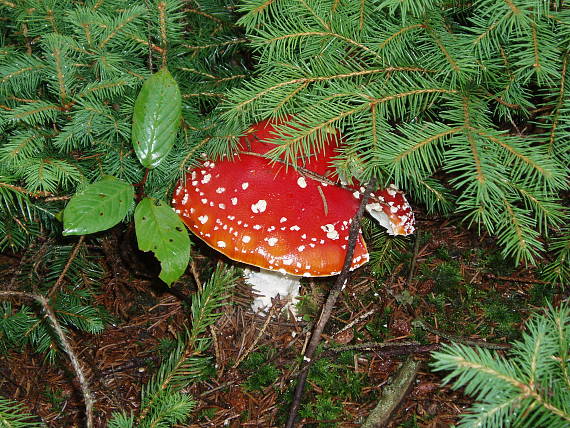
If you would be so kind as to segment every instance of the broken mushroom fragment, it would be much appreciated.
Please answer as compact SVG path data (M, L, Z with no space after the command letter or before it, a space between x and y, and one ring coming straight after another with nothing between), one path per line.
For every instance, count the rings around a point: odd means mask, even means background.
M231 259L265 269L261 279L266 285L271 277L277 282L282 280L291 281L287 274L299 277L315 277L335 275L341 272L347 248L350 223L359 206L361 194L358 190L339 187L319 177L331 173L334 177L334 170L330 164L331 153L338 143L338 136L330 133L323 145L325 149L321 155L309 157L298 170L278 162L272 163L262 156L276 146L268 142L276 136L273 122L265 121L255 125L240 139L239 156L232 160L204 161L201 166L190 171L175 191L172 203L174 208L192 232L209 245ZM393 234L408 234L413 232L413 214L402 193L392 188L374 194L366 208ZM298 294L298 277L295 284L271 285L264 288L265 300L253 302L256 308L271 302L270 298L289 290L293 296ZM359 234L355 248L351 269L355 269L367 262L369 257L363 237ZM259 287L259 279L249 272L249 282ZM269 276L268 270L278 274Z

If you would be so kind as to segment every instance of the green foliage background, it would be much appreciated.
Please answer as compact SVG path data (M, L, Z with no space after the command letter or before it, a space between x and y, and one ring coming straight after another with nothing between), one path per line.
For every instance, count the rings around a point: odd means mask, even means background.
M332 127L342 129L346 144L337 164L344 176L362 179L376 175L384 185L393 182L405 189L416 206L421 204L429 212L462 215L467 223L496 236L504 252L518 261L534 261L545 248L543 237L559 234L566 215L559 193L567 188L570 128L569 81L570 10L565 3L535 0L510 2L380 1L301 0L297 1L190 2L155 0L133 4L122 0L0 2L3 23L0 38L0 187L2 248L22 249L37 232L32 224L36 217L47 221L61 205L48 203L108 174L134 184L142 180L145 171L133 154L130 137L134 99L144 79L162 66L167 66L181 86L183 125L174 148L164 163L150 173L143 192L148 196L167 199L177 178L205 152L213 156L230 152L237 137L253 121L292 114L298 130L283 137L270 156L290 159L319 150L320 136ZM560 280L568 269L550 269L551 278ZM568 249L568 236L565 232L562 246Z
M109 174L133 185L140 196L169 201L173 188L186 169L197 164L203 152L213 157L231 153L240 134L255 120L291 115L296 131L287 128L270 156L290 160L319 151L321 136L334 128L341 129L346 142L336 164L343 177L365 180L375 175L384 186L392 182L406 191L413 205L430 214L454 216L472 227L496 237L504 255L518 262L545 263L544 279L565 284L570 274L570 233L566 225L570 134L570 6L562 0L472 0L361 0L183 0L0 0L0 251L49 254L58 262L44 265L39 292L50 290L65 268L72 246L61 240L62 226L57 216L72 195ZM165 160L149 173L137 159L130 139L134 103L145 79L165 65L179 84L182 100L181 127ZM66 276L67 282L85 281L73 292L64 287L53 303L64 327L93 332L102 330L106 315L91 304L92 286L100 275L83 247ZM40 353L52 343L45 325L30 308L2 306L2 346L31 345ZM11 286L31 289L37 269L26 254ZM391 241L384 255L377 255L375 263L382 267L398 253L398 241ZM18 332L34 323L34 333L22 340ZM117 416L117 426L128 426L129 416Z

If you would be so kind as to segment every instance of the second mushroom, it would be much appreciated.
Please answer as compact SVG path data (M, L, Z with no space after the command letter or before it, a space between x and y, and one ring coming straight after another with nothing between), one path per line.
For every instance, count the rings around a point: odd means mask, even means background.
M330 134L323 143L324 150L320 155L307 158L295 168L278 162L272 163L263 155L276 146L270 140L277 138L276 126L280 122L264 121L251 127L240 140L238 156L233 160L204 161L201 166L190 171L175 191L172 202L174 208L192 232L210 246L233 260L262 268L261 272L247 271L247 280L261 296L254 300L253 309L266 309L276 295L293 303L299 292L299 277L320 277L340 274L346 253L350 223L358 208L362 194L360 189L336 185L329 177L337 177L330 160L341 140L337 134ZM414 215L402 192L392 186L374 193L366 207L369 213L392 234L407 235L414 232ZM356 269L370 259L363 237L359 233L350 269Z

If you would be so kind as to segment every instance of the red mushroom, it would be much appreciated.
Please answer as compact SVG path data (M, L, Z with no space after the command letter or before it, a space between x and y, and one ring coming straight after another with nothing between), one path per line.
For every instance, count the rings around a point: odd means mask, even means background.
M282 274L315 277L339 274L345 258L350 223L358 207L361 194L359 190L340 187L320 177L334 172L329 160L337 144L337 135L330 133L324 144L324 154L306 159L302 169L287 168L279 162L271 164L263 155L276 145L267 142L275 137L274 122L264 121L252 127L246 135L240 139L239 156L236 160L204 161L200 167L191 171L175 191L172 203L175 210L194 233L210 246L234 260L279 273L273 276L283 278ZM393 187L375 194L366 208L393 234L408 234L413 232L413 214L402 193ZM364 240L360 233L356 244L351 269L355 269L368 261L369 257ZM298 292L298 286L289 282L277 287L262 303L279 294ZM251 274L249 280L259 287L259 281Z

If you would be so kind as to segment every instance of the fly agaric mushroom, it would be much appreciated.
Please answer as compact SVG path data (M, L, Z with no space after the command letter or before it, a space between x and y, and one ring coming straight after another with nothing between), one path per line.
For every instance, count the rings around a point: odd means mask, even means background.
M341 271L347 248L350 223L359 206L363 190L340 187L322 177L336 174L329 161L339 141L338 135L328 134L321 156L309 157L300 170L277 163L271 163L263 155L276 146L268 141L276 138L275 127L279 122L263 121L253 126L240 140L239 157L235 160L204 161L201 166L191 171L175 190L172 205L192 232L209 245L231 259L264 269L260 275L248 272L248 281L266 295L254 301L253 309L269 305L272 297L281 296L292 300L298 293L300 277L316 277L336 275ZM392 234L408 235L413 232L414 215L402 192L392 186L374 194L365 208ZM367 262L369 257L363 237L359 232L350 269L355 269Z

